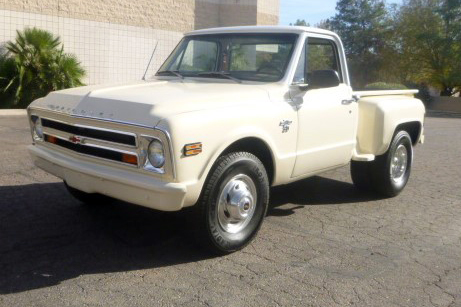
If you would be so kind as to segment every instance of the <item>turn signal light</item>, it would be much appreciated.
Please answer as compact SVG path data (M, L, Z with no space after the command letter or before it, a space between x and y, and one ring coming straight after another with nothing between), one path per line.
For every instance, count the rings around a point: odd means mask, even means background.
M56 137L48 135L45 135L45 140L50 143L55 144L57 144L58 140Z
M191 156L196 155L202 152L202 143L194 143L192 144L188 144L184 146L184 155L187 156Z
M124 154L126 153L122 154L122 161L126 163L136 165L138 164L137 157L137 156L129 154Z

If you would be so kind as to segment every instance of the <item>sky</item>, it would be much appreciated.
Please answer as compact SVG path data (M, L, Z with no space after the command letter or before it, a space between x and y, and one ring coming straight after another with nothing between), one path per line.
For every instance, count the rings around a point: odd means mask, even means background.
M288 25L292 23L296 22L297 19L303 19L307 21L312 26L316 24L320 21L326 19L335 15L335 8L337 0L280 0L280 25ZM403 0L388 0L387 3L396 3L400 4Z

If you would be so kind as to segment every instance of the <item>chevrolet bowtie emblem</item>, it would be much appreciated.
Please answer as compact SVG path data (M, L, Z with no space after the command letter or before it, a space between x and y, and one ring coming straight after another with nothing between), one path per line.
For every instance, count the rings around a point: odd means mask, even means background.
M75 144L83 144L84 140L81 138L77 136L70 136L69 139L69 141Z

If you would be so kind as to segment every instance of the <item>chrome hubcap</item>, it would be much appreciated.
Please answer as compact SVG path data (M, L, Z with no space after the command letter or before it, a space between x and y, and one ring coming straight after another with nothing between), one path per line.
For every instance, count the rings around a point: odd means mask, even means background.
M408 160L408 154L407 149L404 145L400 144L395 151L392 157L391 162L390 172L391 178L394 182L398 183L402 181L404 177L407 168Z
M229 233L237 233L247 226L254 214L256 205L257 197L256 187L252 179L248 176L240 173L229 180L221 191L218 201L218 221L223 230Z

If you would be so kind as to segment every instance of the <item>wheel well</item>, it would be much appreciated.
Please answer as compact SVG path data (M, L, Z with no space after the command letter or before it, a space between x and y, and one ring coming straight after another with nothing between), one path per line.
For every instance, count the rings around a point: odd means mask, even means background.
M267 174L269 178L269 182L272 183L274 178L274 165L271 151L269 147L265 142L258 138L252 137L247 137L249 138L244 138L237 141L228 146L221 155L224 155L233 152L237 152L241 151L248 152L253 154L260 159L264 166L266 170Z
M409 133L410 136L412 140L413 145L416 145L419 139L422 127L420 122L406 122L408 123L403 123L397 126L396 131L404 130Z

